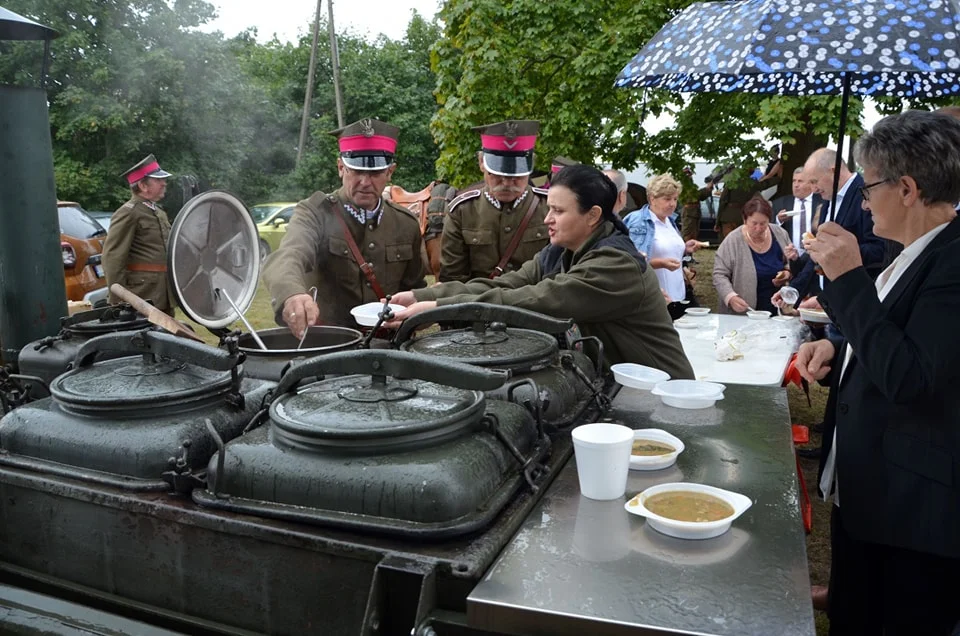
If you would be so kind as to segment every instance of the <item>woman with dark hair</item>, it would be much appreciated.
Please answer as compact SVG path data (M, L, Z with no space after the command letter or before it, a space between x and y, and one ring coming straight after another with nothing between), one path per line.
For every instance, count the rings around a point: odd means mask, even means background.
M791 280L792 274L786 267L789 261L796 260L798 255L785 230L778 226L771 226L772 207L763 197L755 196L742 207L742 215L744 224L726 236L718 249L714 264L713 279L718 295L718 312L723 313L743 313L751 309L764 310L776 312L771 300L778 289Z
M623 223L613 212L618 190L601 171L589 166L575 165L565 168L555 175L547 198L549 211L545 219L551 244L517 270L492 279L480 278L465 282L446 282L424 289L397 294L391 301L407 306L389 326L395 327L412 315L442 305L470 302L484 302L519 307L559 318L573 318L583 336L595 336L603 343L606 363L634 362L663 370L675 378L694 378L693 372L670 320L655 274L635 248Z

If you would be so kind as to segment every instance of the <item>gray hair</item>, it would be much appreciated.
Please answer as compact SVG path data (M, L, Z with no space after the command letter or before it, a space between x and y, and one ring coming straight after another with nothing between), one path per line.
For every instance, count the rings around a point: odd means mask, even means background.
M801 166L794 169L793 174L795 175L799 174L803 172L803 167Z
M608 169L603 172L615 185L618 193L626 191L628 186L626 177L622 171L615 169Z
M822 148L813 152L807 161L813 160L817 169L826 170L832 170L836 167L837 153L834 149ZM846 163L841 159L841 166L846 167Z
M899 114L886 117L877 123L872 130L861 137L855 146L855 156L858 163L877 172L878 178L890 182L895 182L905 175L915 179L925 205L945 202L954 203L960 199L960 121L944 113L911 110Z

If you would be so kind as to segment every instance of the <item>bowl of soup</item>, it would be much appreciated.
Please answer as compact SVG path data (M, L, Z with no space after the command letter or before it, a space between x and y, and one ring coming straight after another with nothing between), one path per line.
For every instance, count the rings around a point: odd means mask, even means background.
M668 483L651 487L626 501L625 508L630 513L645 517L651 528L666 535L682 539L708 539L722 535L730 529L732 522L752 506L751 500L744 495L702 484L688 483Z
M630 464L630 470L661 470L674 465L679 455L686 448L680 439L661 429L639 429L634 431L634 438L631 451Z

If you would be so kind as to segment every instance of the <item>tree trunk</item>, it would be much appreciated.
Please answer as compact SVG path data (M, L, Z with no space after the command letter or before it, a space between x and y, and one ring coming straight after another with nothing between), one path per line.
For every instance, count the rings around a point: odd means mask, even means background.
M782 196L792 195L792 182L794 170L798 168L802 168L808 157L816 150L826 146L828 141L826 136L817 136L810 132L804 132L796 135L794 144L783 144L781 155L784 164L780 182L774 198ZM805 114L803 122L803 130L808 131L812 128L809 123L809 114Z

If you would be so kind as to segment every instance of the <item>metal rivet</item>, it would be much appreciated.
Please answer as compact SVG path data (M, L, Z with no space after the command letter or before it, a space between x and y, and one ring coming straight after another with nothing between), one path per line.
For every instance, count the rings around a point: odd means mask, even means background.
M375 229L373 225L369 225L368 228L369 230L373 230Z
M368 247L371 249L375 248L375 243L373 243L371 242Z
M348 250L346 249L344 249L343 252L344 255L347 255L348 254Z
M397 253L396 258L398 259L402 258L401 257L400 253Z
M505 232L510 232L512 228L510 226L506 226L504 229Z
M478 241L477 237L476 239L475 237L472 242L475 243L479 242Z
M538 238L542 236L540 232L539 231L536 235Z

